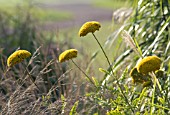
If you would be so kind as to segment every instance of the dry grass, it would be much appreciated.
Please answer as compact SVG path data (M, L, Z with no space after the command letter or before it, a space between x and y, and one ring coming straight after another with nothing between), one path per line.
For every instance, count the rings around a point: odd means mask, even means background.
M1 76L0 83L0 111L2 115L46 115L54 115L59 114L66 115L85 114L89 115L100 114L105 114L109 115L116 114L168 114L170 113L169 83L170 79L169 49L169 19L170 21L169 15L164 15L164 25L159 25L160 23L154 23L158 25L152 25L158 27L159 31L155 35L155 30L151 27L139 23L138 27L148 30L153 33L147 33L144 30L145 35L142 40L138 37L143 35L140 28L139 29L133 28L134 24L132 19L132 25L128 24L130 29L127 36L133 46L133 48L126 47L127 43L118 36L121 31L117 31L110 36L107 40L104 48L109 48L105 49L106 53L104 58L102 57L100 61L105 64L99 71L98 68L94 67L92 62L96 62L96 55L92 56L86 52L82 46L77 46L80 51L80 58L79 56L74 60L93 80L95 87L85 77L76 67L69 62L61 63L58 62L58 56L64 49L76 48L76 45L66 40L62 42L53 44L52 39L46 41L39 38L47 38L41 33L36 31L36 30L32 24L31 26L26 24L27 20L31 25L31 22L23 17L21 22L16 24L13 29L12 34L6 34L5 28L12 27L7 25L9 21L7 17L4 18L6 22L1 22L0 24L5 26L3 27L4 33L7 43L3 40L3 47L5 50L0 50L0 58L1 62L0 71ZM160 73L148 73L147 77L150 77L152 84L149 84L147 87L142 84L134 84L130 81L133 79L129 76L130 69L134 67L140 58L132 49L136 50L144 56L151 55L157 55L162 59L162 63ZM30 49L33 56L29 59L25 60L21 63L16 65L11 68L7 68L6 61L9 53L15 49L14 47L8 49L9 43L14 44L15 40L20 41L26 40L28 38L32 38L27 45L32 46ZM109 52L113 52L113 50L110 46L114 47L115 58L111 62L108 58L108 64L106 59L108 54L107 50L112 50ZM147 22L151 19L145 18L146 14L141 18ZM11 37L22 37L19 39L11 39ZM156 36L157 40L155 42L155 37L149 36L152 34ZM102 77L98 79L98 75L94 73L97 73ZM154 19L153 21L157 22L162 21ZM144 9L147 11L145 12L150 12L151 10ZM100 50L95 45L95 49ZM142 77L147 76L142 73ZM156 14L162 18L162 15ZM148 54L142 54L147 51ZM149 40L146 36L151 37ZM21 39L23 36L26 39ZM8 42L9 39L13 42ZM18 32L17 35L13 33ZM166 47L163 46L167 43ZM136 15L138 19L138 14L136 14ZM91 36L90 39L94 39ZM149 2L148 4L153 4Z

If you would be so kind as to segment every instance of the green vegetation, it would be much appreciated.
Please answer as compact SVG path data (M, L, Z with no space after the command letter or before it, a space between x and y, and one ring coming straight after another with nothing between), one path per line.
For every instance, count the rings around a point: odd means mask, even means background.
M72 14L70 12L62 11L52 10L46 9L34 8L36 9L32 9L32 12L34 13L32 13L35 17L36 18L41 21L45 22L46 21L56 21L67 20L72 18Z
M155 0L153 1L147 0L134 1L133 12L129 18L122 17L124 20L117 26L113 19L113 24L100 22L101 28L93 33L85 26L89 33L85 36L80 38L78 34L80 27L70 28L53 33L41 31L36 28L39 20L34 13L34 7L16 7L14 13L3 10L0 11L0 72L1 76L0 83L0 113L3 115L18 115L23 114L42 115L51 114L74 115L78 114L89 115L138 115L142 114L147 115L161 115L170 114L170 100L169 95L170 89L169 85L170 81L170 8L168 0ZM10 55L19 47L30 52L32 54L30 58L24 54L18 53L10 57L13 62L13 66L7 65L7 61ZM58 59L59 55L66 49L77 49L71 51L75 54L63 55L67 61L60 63ZM43 13L37 10L38 14ZM47 20L45 15L45 19L40 21ZM97 25L93 24L92 27Z
M54 9L55 10L49 9L47 7L47 9L36 6L36 4L43 4L43 1L33 1L33 3L32 3L28 1L12 0L2 0L1 2L0 0L1 7L0 5L0 10L8 13L11 15L17 15L18 11L18 9L25 11L28 9L31 14L34 18L36 18L40 21L57 21L70 19L72 18L72 14L69 12L56 10ZM16 9L16 5L18 6Z

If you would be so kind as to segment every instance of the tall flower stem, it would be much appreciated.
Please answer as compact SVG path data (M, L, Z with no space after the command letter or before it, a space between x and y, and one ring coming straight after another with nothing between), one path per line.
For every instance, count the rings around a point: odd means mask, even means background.
M153 106L154 104L155 93L156 85L156 77L152 71L153 83L153 89L151 102ZM151 106L150 113L150 115L152 115L154 108L155 107Z
M92 84L97 88L97 87L91 79L79 66L71 59L71 60L76 67L81 71Z
M160 84L154 72L150 72L152 73L150 74L153 80L153 89L151 102L153 106L154 104L155 94L156 88L156 86L157 84L160 91L161 93L162 91L162 89ZM152 105L150 111L151 112L150 115L152 115L154 108Z
M110 67L108 68L111 68L112 75L114 73L112 67L112 66L107 55L106 54L102 46L98 40L94 33L92 33L93 36L97 42L101 49L104 55L107 60L108 63ZM119 88L123 96L124 97L126 102L129 106L132 112L134 113L134 111L131 106L129 102L122 89L120 85L117 77L116 76L116 81Z

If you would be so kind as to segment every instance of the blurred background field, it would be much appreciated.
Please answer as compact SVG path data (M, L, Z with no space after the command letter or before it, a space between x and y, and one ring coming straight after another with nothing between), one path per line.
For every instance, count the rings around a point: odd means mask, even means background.
M33 29L37 28L39 30L40 28L40 34L45 33L44 38L41 40L52 40L58 43L59 42L63 42L61 43L67 42L71 43L72 48L73 47L77 46L81 48L87 53L89 52L91 56L96 52L98 47L97 44L93 44L93 42L90 42L92 37L88 38L81 38L81 40L78 36L78 30L80 27L80 25L87 21L94 20L101 20L102 24L101 33L99 33L100 39L103 45L107 39L108 38L110 33L114 31L116 28L120 27L121 24L114 24L113 26L112 20L113 22L112 15L113 11L118 8L130 6L130 2L129 4L128 1L113 1L109 0L104 2L102 1L93 0L85 1L75 0L68 2L70 1L64 0L52 0L48 1L42 0L29 0L25 1L15 0L2 0L0 1L1 7L1 12L5 13L12 18L10 19L5 20L10 23L8 26L14 26L9 28L13 28L15 26L18 30L21 29L19 26L24 26L24 23L25 22L21 22L21 24L15 22L20 20L25 21L27 21L27 17L31 18L30 19L31 26L31 28L29 24L25 31L29 28L29 29ZM98 63L97 68L99 66L103 66L103 67L108 64L102 63L104 62L99 60L103 59L103 55L101 55L97 57ZM15 40L11 37L7 39L12 39L12 43L14 41L15 46L13 50L18 48L16 47L28 48L28 46L26 45L20 46L20 44L16 45L17 44ZM17 39L22 40L20 39L27 39L26 41L33 42L32 41L32 37L30 41L26 38L28 37L23 34L24 35L16 35ZM114 50L109 53L111 60L115 59L114 58ZM93 5L95 11L91 13L90 12L92 11L89 10L93 10ZM32 36L37 33L31 32ZM6 31L8 32L11 34L9 30ZM76 13L73 13L77 11L80 11ZM25 23L25 24L29 23L29 21ZM76 8L74 10L74 7L78 7ZM9 55L10 53L12 51L9 51ZM121 5L122 6L118 6L116 5ZM18 33L18 34L22 34L22 33ZM21 38L24 36L26 37ZM82 10L81 8L82 5ZM104 12L99 12L102 11Z
M40 114L45 115L57 114L68 115L84 114L85 115L101 115L105 114L110 115L151 114L170 114L170 96L169 92L170 68L170 18L170 2L167 0L157 0L153 1L147 0L94 0L0 0L0 72L1 76L0 81L0 111L2 115L8 114L11 115L25 115L29 114L34 115ZM143 56L156 55L161 58L162 62L161 67L162 75L155 74L160 84L155 86L153 78L150 78L153 83L144 88L144 84L131 82L133 78L129 75L130 71L142 57L138 55L125 39L122 38L121 34L123 30L127 30L135 43L135 47ZM80 28L85 22L94 20L100 22L101 26L100 30L95 32L96 36L105 50L112 65L113 73L109 67L108 63L99 46L91 34L84 37L79 37L78 33ZM78 50L78 57L73 60L93 79L94 85L90 82L74 64L69 61L62 63L57 62L60 53L70 48L74 48ZM24 49L32 52L32 57L25 60L21 63L11 68L8 68L6 62L9 55L19 49ZM33 80L38 86L37 88L27 76L31 76ZM123 94L121 91L123 88Z

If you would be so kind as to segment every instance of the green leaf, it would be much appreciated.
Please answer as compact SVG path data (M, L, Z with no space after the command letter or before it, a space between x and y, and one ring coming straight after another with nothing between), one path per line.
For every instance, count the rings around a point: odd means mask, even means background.
M124 115L119 109L119 107L118 107L114 110L109 111L105 114L108 115Z
M92 81L93 80L96 87L100 86L99 85L99 83L95 77L92 77Z
M78 105L79 101L76 101L73 106L69 114L70 115L78 115L76 111L76 109Z
M170 16L163 25L161 29L158 33L158 34L152 43L148 48L143 54L144 55L146 55L149 50L154 47L157 42L161 39L163 38L160 37L161 35L169 24L170 18Z
M108 74L110 73L106 70L102 68L99 68L99 71L106 74Z
M62 106L62 113L64 113L65 108L67 104L66 100L65 102L65 98L62 94L61 96L61 99L63 103Z
M158 97L159 102L162 102L160 103L165 104L165 98L163 97L164 98Z
M136 39L134 39L134 41L135 43L139 53L142 58L142 51Z
M143 89L140 95L139 100L141 100L146 94L146 90L148 89L144 88Z
M64 95L61 94L61 100L64 101L65 101L65 99Z

